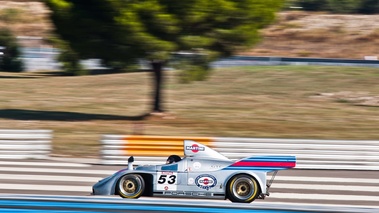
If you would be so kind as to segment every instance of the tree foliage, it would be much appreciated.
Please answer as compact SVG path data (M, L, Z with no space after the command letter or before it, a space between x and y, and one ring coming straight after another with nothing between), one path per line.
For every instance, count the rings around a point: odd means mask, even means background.
M167 60L173 51L184 50L203 49L213 56L228 56L239 50L249 47L258 41L258 29L270 23L274 18L274 13L281 5L281 0L214 0L210 1L196 0L177 1L173 0L117 0L93 0L89 1L71 0L46 0L48 6L53 10L52 17L57 29L58 34L65 40L69 40L73 49L80 53L82 58L100 58L106 61L121 61L125 62L141 57L152 60Z
M157 78L162 78L161 68L171 58L173 53L184 51L201 54L207 62L214 60L220 57L229 56L239 51L251 47L259 41L258 30L274 21L275 13L282 6L283 0L185 0L181 1L173 0L93 0L89 1L77 0L45 0L46 4L52 9L52 19L58 34L69 43L71 48L78 53L81 58L99 58L107 66L133 63L139 59L145 59L150 61L157 84L163 83ZM155 106L153 111L160 111L160 106ZM158 84L155 90L161 90Z

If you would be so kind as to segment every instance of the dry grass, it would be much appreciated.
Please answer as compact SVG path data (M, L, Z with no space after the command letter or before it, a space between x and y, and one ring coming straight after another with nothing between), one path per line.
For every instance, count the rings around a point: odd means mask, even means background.
M102 134L133 134L137 128L138 132L149 135L188 136L262 137L297 138L351 139L378 139L379 135L378 87L379 75L378 70L370 68L273 66L275 67L245 67L216 70L208 81L189 84L177 84L176 71L166 72L168 76L165 88L165 105L169 115L143 117L150 109L150 86L151 81L149 73L116 74L73 77L44 76L37 73L0 73L0 95L1 99L0 114L0 128L29 129L54 129L54 154L59 155L84 156L97 156L100 146L99 141Z
M289 12L284 12L279 14L277 22L262 31L263 39L255 48L240 54L259 56L310 57L341 58L362 59L366 56L379 56L379 38L377 32L379 28L379 15L336 15L330 14L293 11Z

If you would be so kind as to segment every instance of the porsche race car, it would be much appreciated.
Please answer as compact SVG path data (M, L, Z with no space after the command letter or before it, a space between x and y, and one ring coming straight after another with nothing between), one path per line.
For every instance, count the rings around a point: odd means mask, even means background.
M296 164L296 156L253 156L234 161L229 159L213 149L200 143L190 140L185 140L183 144L184 158L175 160L169 164L155 165L144 165L133 168L133 163L134 159L132 155L128 161L128 167L117 172L112 175L101 180L93 185L93 195L118 195L124 198L137 198L141 196L180 197L228 199L233 202L239 202L248 203L258 199L263 199L269 195L269 189L277 172L281 170L293 168ZM272 180L267 180L267 173L272 173Z

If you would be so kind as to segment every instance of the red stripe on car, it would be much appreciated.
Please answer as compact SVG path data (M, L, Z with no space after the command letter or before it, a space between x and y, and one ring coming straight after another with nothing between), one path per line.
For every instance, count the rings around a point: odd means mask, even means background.
M242 167L240 166L255 167L295 167L296 163L294 162L263 162L245 161L241 161L233 164L231 165L233 166Z

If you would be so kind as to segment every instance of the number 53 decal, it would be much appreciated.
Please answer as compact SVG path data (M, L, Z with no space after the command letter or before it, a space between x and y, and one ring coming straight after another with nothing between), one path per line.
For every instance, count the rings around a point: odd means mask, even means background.
M176 190L177 180L177 173L175 172L158 172L157 177L157 189L160 190Z
M176 175L172 174L173 175L167 175L161 174L158 179L158 183L161 184L166 184L164 183L171 184L176 184Z

